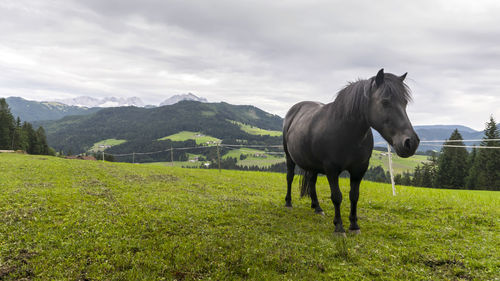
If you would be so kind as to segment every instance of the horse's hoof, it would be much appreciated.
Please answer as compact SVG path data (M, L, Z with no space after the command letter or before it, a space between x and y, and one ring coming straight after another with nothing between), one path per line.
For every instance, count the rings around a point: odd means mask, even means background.
M285 203L285 207L288 209L292 209L294 207L292 205L287 203L286 205Z
M315 214L323 216L325 216L325 212L322 210L320 211L315 211Z
M334 232L334 236L340 237L344 237L345 238L346 237L346 233L344 232Z
M355 229L353 230L349 229L349 232L352 234L356 235L361 234L361 230L359 229Z

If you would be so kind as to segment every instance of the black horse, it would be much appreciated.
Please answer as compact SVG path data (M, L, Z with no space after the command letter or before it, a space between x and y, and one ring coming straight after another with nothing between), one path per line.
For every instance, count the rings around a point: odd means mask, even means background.
M351 204L349 230L356 233L361 232L357 223L357 203L359 196L359 185L368 167L373 147L373 138L371 128L377 130L389 144L393 146L398 155L405 158L414 155L420 141L411 124L406 113L406 107L411 98L407 85L403 83L406 73L401 76L385 73L382 68L375 77L351 83L339 92L336 98L332 103L324 104L317 102L305 101L294 105L288 112L284 120L283 137L283 143L286 156L287 172L287 193L285 199L287 207L292 207L291 198L291 188L297 164L304 172L301 185L301 196L307 195L311 197L312 202L311 207L315 209L315 213L324 214L319 204L316 192L316 182L318 173L326 174L331 190L331 197L335 210L334 224L336 233L345 233L342 222L340 210L342 199L342 194L339 188L338 177L342 171L347 170L350 175L350 191L349 196Z

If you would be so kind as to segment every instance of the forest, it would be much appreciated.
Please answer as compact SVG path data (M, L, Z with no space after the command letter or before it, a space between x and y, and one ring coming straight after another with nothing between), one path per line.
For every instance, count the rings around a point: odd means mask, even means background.
M0 98L0 150L20 150L30 154L55 155L55 151L48 146L45 131L42 126L35 130L30 122L22 122L19 117L14 118L6 101L4 98Z

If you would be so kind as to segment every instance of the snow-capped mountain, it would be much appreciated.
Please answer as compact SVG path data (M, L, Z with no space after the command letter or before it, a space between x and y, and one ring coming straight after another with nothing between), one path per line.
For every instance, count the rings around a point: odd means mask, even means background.
M197 96L191 93L187 93L189 94L183 94L175 95L167 99L161 103L160 104L159 106L171 105L179 102L184 100L195 101L206 103L208 102L206 98L200 97Z
M55 101L68 105L83 107L112 107L127 106L131 106L144 107L144 104L140 98L136 97L125 98L107 97L100 99L87 96L79 96L79 97L67 99L57 100Z

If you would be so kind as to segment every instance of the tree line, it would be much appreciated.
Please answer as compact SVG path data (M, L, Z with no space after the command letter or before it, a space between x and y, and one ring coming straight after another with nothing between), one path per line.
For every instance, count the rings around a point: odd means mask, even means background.
M395 183L399 184L426 187L457 189L475 189L500 190L500 149L493 149L488 147L500 147L500 132L492 115L487 123L483 139L478 148L474 147L470 153L465 147L459 147L443 146L439 154L435 153L429 157L429 161L416 167L412 176L407 172L399 176ZM462 136L456 128L451 135L446 144L456 146L465 146Z
M27 122L21 122L20 117L14 118L6 101L4 98L0 98L0 149L5 150L21 150L31 154L55 155L55 151L48 146L44 129L41 127L35 130L32 124Z

